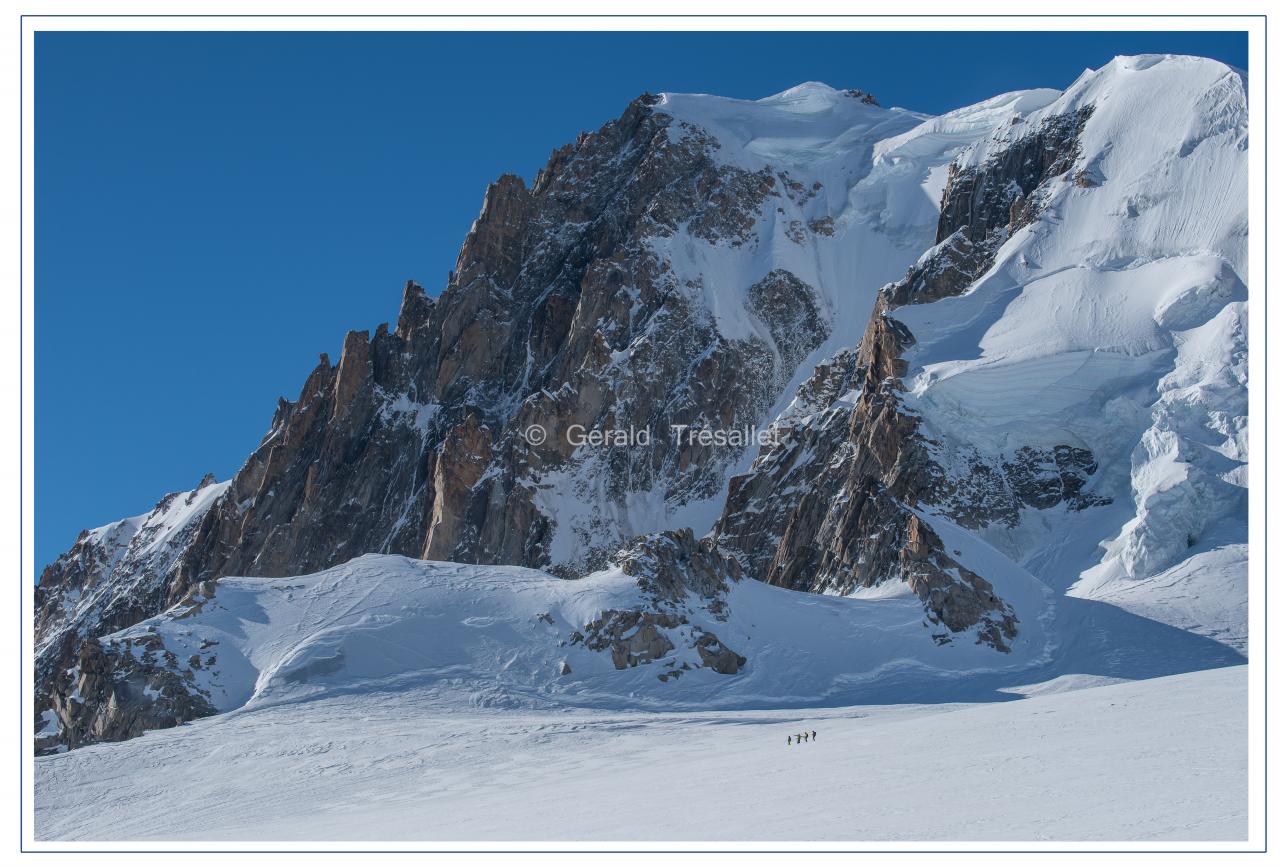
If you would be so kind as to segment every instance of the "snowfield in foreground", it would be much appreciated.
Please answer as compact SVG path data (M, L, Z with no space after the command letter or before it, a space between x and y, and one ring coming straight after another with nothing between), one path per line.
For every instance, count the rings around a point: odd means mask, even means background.
M1236 666L1143 681L1096 686L1097 678L1063 678L1028 698L978 705L898 705L803 711L735 711L692 713L476 710L441 703L433 690L338 696L234 712L117 744L101 744L37 761L36 835L43 840L465 840L484 841L627 840L1115 840L1237 840L1246 837L1246 666ZM816 728L817 741L788 747L787 735Z

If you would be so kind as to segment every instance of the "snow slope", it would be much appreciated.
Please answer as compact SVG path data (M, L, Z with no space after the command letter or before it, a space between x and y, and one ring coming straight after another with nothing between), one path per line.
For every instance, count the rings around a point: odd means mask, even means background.
M1140 580L1110 582L1093 591L1093 597L1144 617L1212 638L1243 653L1248 651L1248 561L1247 544L1228 544L1198 552L1156 575Z
M723 164L751 170L768 169L785 177L785 194L769 200L753 230L757 239L742 248L708 243L683 232L650 243L684 283L700 286L700 301L713 314L720 333L730 339L756 338L770 344L769 330L751 315L743 292L775 269L785 269L816 290L832 334L803 362L775 405L773 416L789 404L818 361L859 340L879 287L898 278L932 244L948 164L962 151L1012 119L1041 108L1061 95L1057 90L1039 89L1005 94L937 117L865 103L861 98L820 83L809 82L755 102L701 94L663 94L654 110L708 132L720 145L714 157ZM681 126L674 126L670 135L680 136Z
M611 708L779 707L850 702L896 689L903 695L963 690L982 675L1010 677L1046 666L1053 643L1048 633L1055 611L1046 588L1024 573L1012 572L996 580L997 591L1020 607L1021 633L1011 654L996 653L963 633L940 647L923 624L919 600L911 593L852 600L791 592L743 579L723 597L729 614L722 620L697 599L681 610L689 623L666 630L674 649L655 662L617 671L608 652L592 650L573 638L604 612L646 606L635 579L614 568L570 582L535 570L423 561L387 555L367 555L315 575L281 579L223 578L213 598L184 604L104 639L104 643L125 644L140 659L148 652L146 636L158 634L182 671L219 711L308 700L322 695L423 688L439 695L442 702L463 706L536 707L559 705ZM700 628L749 660L739 674L721 675L703 667L694 643ZM686 664L692 668L664 682L658 676Z
M36 761L36 837L41 840L451 840L498 841L617 840L856 841L1241 840L1247 835L1246 667L1236 667L982 705L874 706L823 711L725 711L698 713L485 711L442 708L431 691L333 697L216 717L115 745L101 744ZM787 747L786 738L802 730L817 730L817 740Z
M174 703L173 684L203 697L222 715L295 705L301 714L318 700L384 701L386 696L418 694L437 712L560 710L680 712L828 707L881 702L997 701L1045 683L1147 678L1241 663L1245 659L1219 642L1188 633L1185 622L1167 626L1107 604L1058 596L972 533L944 521L934 520L948 547L960 549L1019 614L1018 635L1005 654L978 642L976 631L940 634L925 621L918 598L903 585L845 598L788 591L743 578L717 596L657 604L633 578L616 567L572 581L534 570L424 561L388 555L367 555L315 575L287 578L223 578L212 598L193 597L146 621L100 640L114 654L133 654L137 667L166 671L169 680L145 687L149 698ZM596 642L613 615L635 610L670 617L653 629L661 638L639 636L640 623L634 621L615 637L659 648L652 656L619 663L612 638ZM700 642L707 637L745 659L730 673L720 673L703 657Z
M991 543L1053 587L1118 605L1244 646L1244 551L1247 509L1247 109L1240 72L1202 58L1148 55L1118 58L1097 71L1088 71L1056 100L980 141L957 159L958 169L976 167L1030 131L1044 118L1090 107L1074 169L1050 184L1040 217L1015 233L1000 249L992 266L965 294L893 311L918 341L907 353L907 407L920 414L942 464L960 479L970 454L998 463L1025 446L1051 449L1059 443L1090 450L1099 464L1090 489L1113 503L1081 510L1026 511L1018 527L993 525L984 535Z

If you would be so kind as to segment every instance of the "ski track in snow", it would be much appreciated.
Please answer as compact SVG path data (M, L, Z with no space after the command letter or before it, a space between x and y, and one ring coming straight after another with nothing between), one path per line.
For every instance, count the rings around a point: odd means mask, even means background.
M1090 688L983 705L875 706L817 711L748 711L695 713L515 712L444 711L431 691L352 696L232 713L113 745L98 745L37 761L37 838L76 840L463 840L490 841L618 840L865 841L908 839L972 841L1116 840L1236 840L1246 836L1246 672L1238 667ZM788 747L787 735L817 729L817 740ZM1068 688L1098 682L1085 677Z

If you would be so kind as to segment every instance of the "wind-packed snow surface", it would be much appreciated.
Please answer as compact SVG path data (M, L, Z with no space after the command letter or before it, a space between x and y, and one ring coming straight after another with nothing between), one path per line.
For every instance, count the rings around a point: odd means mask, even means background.
M1246 668L1242 666L1132 683L1099 686L982 705L874 706L831 710L667 712L503 711L442 707L430 691L334 696L212 718L117 745L97 745L37 762L36 838L84 841L171 839L193 841L384 840L583 841L893 841L1231 841L1246 837ZM800 731L817 731L817 739L787 746Z

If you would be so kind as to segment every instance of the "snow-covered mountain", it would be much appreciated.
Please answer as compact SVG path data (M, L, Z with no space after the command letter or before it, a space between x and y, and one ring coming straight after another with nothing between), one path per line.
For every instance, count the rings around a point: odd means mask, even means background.
M1035 112L1010 119L951 163L934 245L897 282L884 287L856 354L842 354L819 367L798 403L779 420L792 434L735 481L717 530L718 542L771 584L841 592L901 576L947 625L985 623L1001 641L1015 637L1019 615L986 591L984 574L949 537L964 527L1059 592L1110 599L1156 619L1214 634L1244 649L1247 391L1246 293L1246 108L1242 77L1221 65L1189 57L1119 58Z
M152 514L89 532L43 574L37 600L39 746L45 750L120 738L216 712L335 690L422 688L486 703L561 702L602 706L779 706L927 694L981 696L1002 685L1080 673L1136 678L1240 661L1245 645L1247 419L1246 218L1247 109L1242 74L1212 60L1146 55L1117 59L1067 89L1016 92L932 118L812 82L755 102L700 95L643 95L604 128L556 151L531 185L507 175L493 185L438 299L409 283L396 327L348 334L337 366L323 357L295 402L281 400L266 437L232 480L165 498ZM671 428L740 429L765 425L777 440L760 448L679 440ZM652 431L650 442L610 448L575 447L569 428Z
M42 682L57 676L57 667L75 653L83 639L130 625L179 601L187 593L182 560L204 515L225 494L229 483L218 483L208 474L193 491L165 495L150 512L81 533L73 548L44 570L36 590L37 679Z

